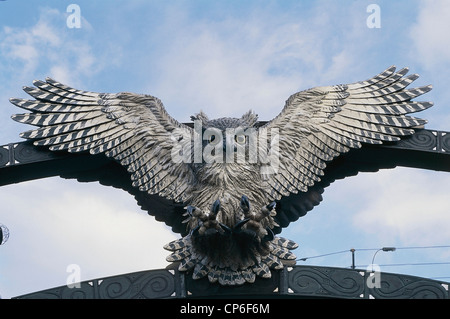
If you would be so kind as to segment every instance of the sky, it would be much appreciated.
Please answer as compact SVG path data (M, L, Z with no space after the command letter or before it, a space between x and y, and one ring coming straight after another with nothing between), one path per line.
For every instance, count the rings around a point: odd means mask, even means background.
M433 90L421 99L434 102L435 106L417 115L428 120L427 129L450 131L448 76L450 72L450 1L389 1L289 1L250 0L246 1L216 1L196 0L150 1L146 0L108 1L61 0L21 1L0 1L0 145L21 141L19 133L31 128L11 120L10 115L23 112L8 102L11 97L27 98L21 87L48 76L82 90L114 93L124 91L151 94L161 99L169 113L179 122L188 122L190 116L202 110L211 118L227 116L239 117L250 109L255 110L261 120L269 120L278 114L291 94L316 86L350 83L370 78L390 66L405 67L420 75L414 86L433 84ZM139 208L133 198L125 192L94 183L80 183L56 177L0 187L0 224L6 225L10 232L9 240L0 247L0 296L5 299L66 284L74 265L81 281L133 272L166 267L164 245L179 236ZM349 268L351 264L350 249L355 248L355 265L363 270L371 263L377 250L383 247L397 247L395 252L377 252L375 262L384 271L450 281L450 174L409 168L397 168L374 173L363 173L334 183L325 190L323 203L283 231L282 235L297 242L300 246L294 251L298 258L313 257L296 264ZM80 25L74 24L73 16L72 3L80 10Z

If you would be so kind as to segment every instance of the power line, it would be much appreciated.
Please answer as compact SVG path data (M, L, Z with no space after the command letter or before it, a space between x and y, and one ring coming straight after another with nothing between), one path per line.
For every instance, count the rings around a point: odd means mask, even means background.
M450 245L438 245L436 246L419 246L403 247L397 247L397 249L427 249L444 248L450 248Z
M434 245L430 246L416 246L394 247L370 248L364 248L343 250L324 254L313 256L301 258L297 259L297 261L305 261L309 259L319 258L334 255L351 252L352 254L352 269L366 267L366 268L371 265L361 265L355 266L354 260L356 251L376 251L376 253L381 250L386 251L404 250L413 249L435 249L450 248L450 245ZM377 265L381 267L385 267L414 266L429 266L446 265L450 265L450 262L422 262L418 263L401 263L389 264ZM443 277L430 278L437 280L450 278L450 277L447 276Z
M349 250L342 250L344 251L339 251L325 254L321 255L314 256L308 257L299 258L295 261L306 261L307 259L311 259L323 257L333 255L349 252Z
M421 263L401 263L387 264L383 264L377 265L381 267L396 266L420 266L439 265L446 265L450 264L450 262L423 262ZM357 267L367 267L371 265L369 265L357 265Z
M357 248L353 249L354 248L351 249L334 252L324 254L320 255L307 257L299 258L298 257L297 261L305 261L309 259L311 259L329 256L348 252L355 251L376 251L380 249L381 248ZM414 246L398 247L394 247L398 250L409 249L431 249L446 248L450 248L450 245L436 245L432 246Z

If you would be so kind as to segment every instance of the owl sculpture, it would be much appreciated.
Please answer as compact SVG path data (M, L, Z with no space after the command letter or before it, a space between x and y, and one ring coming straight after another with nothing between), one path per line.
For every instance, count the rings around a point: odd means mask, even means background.
M12 104L32 112L11 116L16 121L36 126L36 129L22 133L21 137L32 141L36 147L45 147L56 152L87 152L93 155L100 154L110 158L128 173L129 189L143 208L181 234L180 238L164 246L171 253L166 259L183 272L187 272L195 279L205 277L222 285L237 285L254 282L257 277L269 278L272 270L295 264L296 258L292 251L298 244L279 236L282 230L321 202L323 189L333 181L327 174L327 166L349 150L361 148L363 144L391 143L414 133L414 129L424 126L426 121L407 115L429 108L433 103L411 100L431 90L431 86L407 89L410 84L419 77L415 74L407 76L407 67L397 71L395 67L391 67L375 77L352 84L318 87L296 93L289 97L279 115L267 122L259 122L256 113L249 111L240 118L209 119L204 112L192 116L193 123L180 123L168 114L160 100L154 96L129 93L105 94L74 89L49 78L44 81L34 81L34 87L23 87L33 100L12 98Z

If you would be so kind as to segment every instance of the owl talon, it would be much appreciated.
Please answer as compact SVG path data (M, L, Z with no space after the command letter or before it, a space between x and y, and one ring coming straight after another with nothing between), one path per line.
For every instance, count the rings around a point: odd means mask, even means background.
M270 211L272 211L276 206L276 202L273 202L271 203L265 207Z
M245 214L247 214L248 213L250 209L250 205L248 197L244 195L242 195L240 203L240 206L244 213Z
M268 227L266 227L267 235L265 235L262 239L263 243L264 242L272 241L274 239L275 235L272 230Z
M232 229L222 223L219 223L219 226L223 229L225 233L230 234L232 233Z
M221 204L218 199L211 205L209 211L191 207L187 210L192 217L192 244L196 254L202 258L208 258L210 264L216 267L226 267L230 266L235 267L242 264L255 265L260 264L262 256L268 256L271 250L271 243L274 239L275 235L270 228L271 222L270 216L275 206L275 202L262 206L259 210L251 209L250 201L248 197L243 195L237 203L238 207L235 207L241 212L236 212L236 218L233 222L223 216L224 212L221 209Z
M220 233L220 234L225 233L223 232L225 231L220 228L205 228L203 232L203 235L206 236L210 236Z
M237 231L241 230L244 225L251 220L249 219L251 218L247 218L245 219L240 221L233 227L233 231Z
M196 208L193 206L187 206L186 211L187 209L187 213L192 217L193 216L193 212Z
M214 217L215 218L220 209L220 204L221 206L220 200L216 200L213 204L211 208L211 213Z
M200 227L202 226L200 225L196 226L193 230L192 228L191 235L191 236L195 236L198 235Z

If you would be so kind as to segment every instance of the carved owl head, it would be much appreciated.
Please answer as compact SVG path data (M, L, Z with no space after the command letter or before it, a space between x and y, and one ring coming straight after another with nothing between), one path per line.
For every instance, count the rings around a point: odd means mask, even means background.
M251 134L255 133L253 129L259 117L254 112L249 111L240 118L235 118L227 117L210 120L206 114L201 112L191 117L192 121L197 122L196 128L202 136L202 143L204 162L209 163L235 163L237 159L235 157L236 154L246 155L248 157L249 151L248 146L251 139ZM239 160L242 164L243 159Z
M232 128L243 127L244 129L252 127L256 124L259 116L252 111L249 111L240 118L232 118L228 117L215 119L211 120L208 117L205 113L201 111L201 112L195 115L191 116L191 121L200 121L205 128L209 128L213 127L217 128L221 130L225 130L227 128Z

